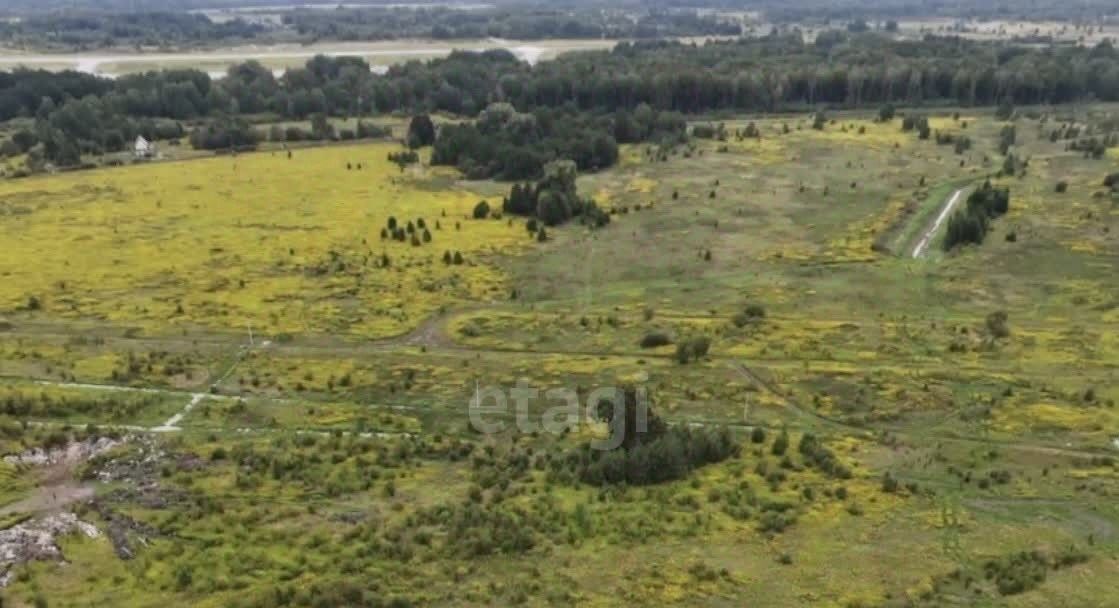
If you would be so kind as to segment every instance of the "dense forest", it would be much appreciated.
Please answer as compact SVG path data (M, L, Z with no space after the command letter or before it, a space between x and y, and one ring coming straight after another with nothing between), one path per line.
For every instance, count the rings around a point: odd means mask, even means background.
M685 136L686 123L679 113L659 112L645 105L633 114L623 110L612 114L579 113L565 106L557 109L541 107L530 113L520 113L509 103L494 103L480 113L476 121L444 126L434 142L432 163L457 166L467 177L494 177L507 180L520 180L538 177L546 164L552 160L565 159L572 160L580 171L592 171L612 166L618 159L617 144L653 141L669 144L681 141Z
M74 150L94 154L168 121L196 121L216 117L307 119L316 116L364 116L382 113L443 113L471 119L494 103L506 103L509 112L533 116L532 128L503 136L529 138L516 145L541 144L537 149L582 149L580 167L608 166L611 144L621 141L645 141L674 135L682 121L669 113L789 111L820 107L877 107L881 105L973 105L1062 103L1080 100L1119 100L1119 53L1108 42L1092 47L1027 47L931 36L922 41L896 42L876 35L830 31L809 44L794 34L696 44L663 41L622 43L610 51L574 53L531 67L504 50L454 53L443 59L399 65L378 76L362 59L318 57L280 77L252 62L236 66L220 81L194 70L153 72L110 81L75 74L23 71L0 76L0 121L21 117L35 118L35 126L15 141L21 150L43 141L47 160L74 161ZM519 179L539 174L545 158L530 171L511 168L516 159L496 147L486 153L474 125L447 129L447 137L462 143L474 139L474 164L489 167L481 174ZM667 113L667 126L635 127L630 117L637 113ZM223 120L245 130L246 121Z
M859 0L696 0L649 3L638 0L608 3L575 0L558 6L531 1L502 1L468 6L347 3L332 7L288 6L270 0L258 1L189 0L171 6L157 0L50 0L44 1L12 0L0 8L0 15L18 15L18 19L0 20L0 44L17 48L82 50L115 47L194 47L249 42L369 41L418 38L448 40L496 37L516 40L565 39L642 39L714 35L731 36L742 34L744 25L759 23L844 26L851 23L856 30L865 29L867 20L880 26L903 19L953 18L965 20L1054 20L1094 27L1119 20L1119 11L1111 0L1075 0L1063 3L1017 0L995 3L940 0L885 0L868 4ZM238 9L214 19L190 9Z
M127 12L67 11L32 15L9 22L0 20L0 45L18 48L83 50L116 47L194 47L251 42L255 43L341 41L371 41L405 39L481 39L492 37L522 40L559 39L636 39L710 35L737 36L743 31L737 19L700 15L694 10L648 10L624 11L596 8L561 10L542 8L481 9L392 7L340 7L330 10L305 8L284 11L278 22L248 12L230 20L215 21L202 14L181 12Z
M622 0L609 3L612 9L643 10L651 7L668 8L717 8L738 10L761 11L768 19L846 19L860 17L934 16L960 18L1039 19L1073 20L1115 14L1115 4L1110 0L1074 0L1058 3L1041 0L1002 0L998 3L978 0L877 0L872 3L856 0L659 0L655 3L638 0ZM0 14L33 14L67 9L125 12L155 12L169 9L166 0L6 0ZM280 0L182 0L175 3L175 10L221 9L235 7L273 7L286 5ZM556 6L528 0L491 0L488 4L506 11ZM594 0L569 0L561 6L574 10L602 7L602 2ZM379 2L368 0L355 0L344 3L350 7L363 4L378 6Z
M18 21L6 22L0 20L0 45L17 48L85 50L118 46L174 46L197 45L252 39L266 31L263 26L239 20L217 23L197 13L165 12L120 13L71 12L29 16Z
M349 40L377 40L410 38L471 39L494 37L521 40L551 39L646 38L707 35L738 36L743 29L737 22L712 16L700 16L693 10L633 12L593 8L574 10L533 9L463 10L444 8L421 9L373 8L340 8L334 11L312 10L296 10L284 15L283 21L301 36L316 39Z
M949 0L877 0L870 2L863 0L750 0L746 2L739 0L668 0L664 6L705 6L713 8L739 9L747 8L761 12L769 21L790 23L844 21L855 19L926 18L930 17L989 20L1036 20L1077 21L1097 24L1106 17L1116 18L1116 6L1113 0L1074 0L1059 3L1045 0L1002 0L998 2Z

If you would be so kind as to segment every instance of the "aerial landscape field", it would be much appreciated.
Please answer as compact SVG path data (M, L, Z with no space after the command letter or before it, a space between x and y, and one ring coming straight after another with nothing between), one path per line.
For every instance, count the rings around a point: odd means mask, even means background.
M822 33L810 40L769 30L700 44L667 37L527 61L506 50L464 51L373 72L360 58L317 56L281 75L249 62L212 81L204 65L106 80L90 74L28 70L0 74L0 598L5 606L1013 606L1119 606L1119 104L1119 54L1108 41L1044 42L934 34L913 40L851 26L856 18L878 23L873 3L738 6L769 21L798 18ZM939 6L883 2L881 21L907 10L903 23L944 19ZM1018 25L1083 23L1022 4ZM674 28L726 27L671 12Z

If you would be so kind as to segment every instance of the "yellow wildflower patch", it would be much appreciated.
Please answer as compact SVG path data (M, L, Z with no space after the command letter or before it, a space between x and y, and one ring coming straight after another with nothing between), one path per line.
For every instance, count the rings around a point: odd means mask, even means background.
M402 172L386 159L391 143L299 150L290 159L285 152L261 153L10 181L0 185L0 229L7 235L0 265L0 309L41 308L53 315L137 325L153 330L190 326L241 331L250 324L260 332L337 332L375 337L403 333L440 307L466 299L484 299L503 292L504 278L487 260L526 242L522 226L501 220L471 220L477 197L463 190L425 188L425 168ZM403 227L411 223L416 236L402 242L380 236L391 216ZM443 252L461 252L463 264L444 264Z

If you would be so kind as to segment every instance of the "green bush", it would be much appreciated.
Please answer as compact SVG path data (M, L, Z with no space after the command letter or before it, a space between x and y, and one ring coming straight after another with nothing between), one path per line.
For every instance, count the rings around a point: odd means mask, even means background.
M704 336L696 336L680 342L677 345L675 357L678 363L683 364L698 360L706 356L709 350L710 344L710 339Z
M766 434L765 430L761 427L754 427L751 433L751 442L755 444L760 444L764 443L766 438Z
M949 220L943 247L948 250L964 244L978 244L982 243L988 231L989 221L1008 212L1009 202L1009 189L992 187L989 181L969 195L965 208L956 212Z
M766 314L765 309L761 306L757 304L752 304L745 307L745 309L736 314L732 319L734 325L741 328L749 324L758 322L765 318Z
M789 437L787 431L782 430L781 434L776 438L771 448L771 453L777 456L781 456L785 454L789 445Z
M884 474L882 482L882 490L887 493L895 493L898 489L899 485L897 480L893 477L891 473L888 472Z
M640 342L640 348L655 348L668 345L672 343L670 336L662 332L650 332L645 335Z
M474 219L486 219L490 214L490 205L484 200L476 204L472 214Z
M1103 185L1109 188L1113 191L1119 191L1119 172L1108 174L1103 181Z

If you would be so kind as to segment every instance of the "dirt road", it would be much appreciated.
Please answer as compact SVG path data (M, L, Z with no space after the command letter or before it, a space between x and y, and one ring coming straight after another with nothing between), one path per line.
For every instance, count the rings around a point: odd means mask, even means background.
M912 252L912 258L916 259L922 257L926 252L933 238L950 216L958 204L966 188L958 189L950 196L933 223L926 230Z

